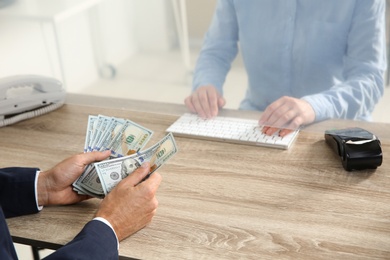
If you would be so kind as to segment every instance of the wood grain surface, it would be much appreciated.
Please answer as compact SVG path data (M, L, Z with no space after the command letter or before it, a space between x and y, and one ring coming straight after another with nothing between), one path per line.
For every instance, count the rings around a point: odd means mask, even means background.
M318 124L302 130L290 150L283 150L176 137L179 153L158 171L164 178L157 194L159 207L152 223L120 244L120 255L131 258L144 259L390 259L390 162L387 158L390 154L390 126L386 124L369 124L349 121L346 125L363 126L380 133L384 158L382 166L374 170L348 172L344 170L339 159L325 143L323 131L329 127L340 126L347 122L331 121ZM155 131L149 146L165 135L165 131L185 110L184 106L73 95L63 107L51 113L0 129L0 167L17 166L33 166L46 170L65 158L83 150L88 115L100 114L130 119ZM35 245L55 249L71 240L93 216L100 202L97 198L74 205L46 207L38 214L8 219L11 234L16 242ZM251 113L240 112L244 116Z

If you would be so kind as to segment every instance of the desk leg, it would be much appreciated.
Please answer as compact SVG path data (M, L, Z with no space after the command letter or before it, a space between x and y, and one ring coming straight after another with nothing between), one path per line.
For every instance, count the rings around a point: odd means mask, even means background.
M34 260L39 260L41 259L39 254L39 250L40 250L42 249L34 246L31 246L33 257Z

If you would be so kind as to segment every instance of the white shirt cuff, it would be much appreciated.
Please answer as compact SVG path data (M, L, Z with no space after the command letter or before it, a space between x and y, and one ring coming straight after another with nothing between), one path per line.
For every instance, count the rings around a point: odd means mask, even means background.
M111 224L105 219L101 217L96 217L92 220L97 220L102 222L109 226L111 228L115 235L117 243L117 247L119 251L119 241L115 231Z
M34 183L35 187L34 185L35 193L35 197L37 208L40 212L43 208L43 206L39 206L38 203L38 196L37 191L38 193L37 189L38 177L40 172L41 171L37 170L35 178L35 185Z

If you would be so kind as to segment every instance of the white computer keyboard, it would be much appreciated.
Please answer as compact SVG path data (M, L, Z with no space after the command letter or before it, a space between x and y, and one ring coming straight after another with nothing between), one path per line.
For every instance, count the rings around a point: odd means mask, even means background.
M202 119L195 114L185 113L165 131L171 132L175 135L188 137L205 139L228 142L238 143L251 145L264 146L284 149L288 149L294 141L299 131L300 130L296 130L284 137L279 137L277 133L271 136L266 135L261 132L262 127L258 125L258 120L244 119L218 116L212 119Z

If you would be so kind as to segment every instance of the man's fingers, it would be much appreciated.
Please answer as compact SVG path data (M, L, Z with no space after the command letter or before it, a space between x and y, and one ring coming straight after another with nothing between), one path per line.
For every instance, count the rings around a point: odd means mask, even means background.
M120 182L128 183L132 186L136 186L138 184L149 174L150 170L150 164L147 162L144 163L126 178Z
M85 165L85 166L94 162L101 161L108 158L112 152L109 150L101 152L98 151L85 153L78 155L81 159L80 159L82 164Z
M105 150L107 151L100 152L96 152L84 153L85 156L85 160L86 164L91 164L89 163L101 161L108 158L111 154L111 151L109 150Z
M162 180L162 179L161 175L157 172L153 172L155 173L151 174L149 178L142 183L141 184L141 185L146 186L148 186L150 190L154 192L157 191L158 188Z

